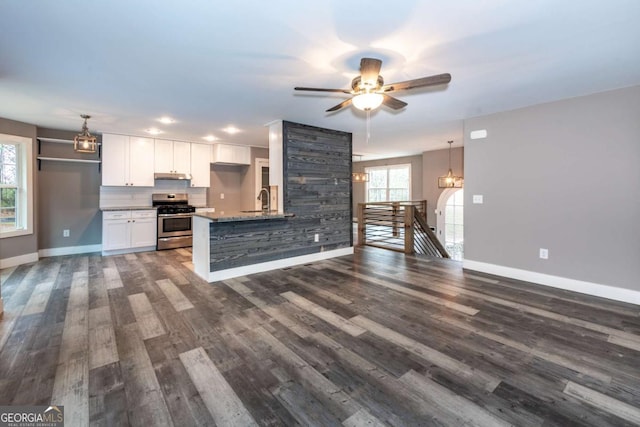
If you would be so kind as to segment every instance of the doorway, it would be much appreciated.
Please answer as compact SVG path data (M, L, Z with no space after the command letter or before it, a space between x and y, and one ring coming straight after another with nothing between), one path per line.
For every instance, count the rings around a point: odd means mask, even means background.
M269 159L261 158L255 158L255 194L257 198L257 196L263 188L269 190ZM261 200L255 199L255 210L262 210L267 208L268 204L268 197L262 197Z
M446 189L441 194L438 200L437 209L437 236L448 252L452 259L461 261L464 257L464 194L463 189Z

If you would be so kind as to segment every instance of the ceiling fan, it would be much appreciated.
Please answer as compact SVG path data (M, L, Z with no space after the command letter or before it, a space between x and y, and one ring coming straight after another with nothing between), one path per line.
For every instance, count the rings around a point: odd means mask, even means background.
M383 104L396 110L406 107L407 103L389 95L392 92L436 85L446 84L451 81L451 75L446 73L390 84L384 84L384 80L380 73L382 61L374 58L362 58L360 64L360 76L355 77L351 83L351 90L343 89L314 88L310 87L297 87L293 89L301 91L335 92L353 95L352 97L325 111L330 112L339 110L352 104L360 110L369 111L379 107Z

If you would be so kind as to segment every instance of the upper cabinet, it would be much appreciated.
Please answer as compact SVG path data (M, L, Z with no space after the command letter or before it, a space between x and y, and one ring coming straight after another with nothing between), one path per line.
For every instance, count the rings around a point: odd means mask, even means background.
M103 134L102 143L103 170L102 175L102 186L131 186L154 187L154 140L150 138L146 138L112 134Z
M210 187L210 175L211 153L211 146L203 144L191 143L191 176L190 187Z
M191 173L191 143L178 141L155 139L155 152L154 173L182 173L187 174Z
M223 164L246 165L251 165L251 150L249 146L242 146L218 143L213 145L212 158L213 163Z

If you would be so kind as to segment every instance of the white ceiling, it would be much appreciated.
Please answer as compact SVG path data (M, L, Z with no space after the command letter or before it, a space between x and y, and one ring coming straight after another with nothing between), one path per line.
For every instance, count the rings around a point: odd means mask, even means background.
M93 116L88 125L93 132L115 132L142 135L150 126L165 130L161 138L197 141L210 133L229 143L267 146L266 123L279 119L353 132L355 152L370 158L389 157L445 148L447 139L462 143L462 119L550 101L640 84L640 0L452 0L397 0L393 2L362 1L240 0L223 2L211 0L153 1L147 0L5 0L0 2L0 116L46 127L80 130L82 112ZM332 114L324 112L347 95L294 92L293 86L349 88L363 55L383 59L382 74L388 83L448 72L453 78L446 87L399 92L395 95L410 105L397 113L384 107L372 113L370 143L365 141L366 116L352 107ZM230 124L244 130L230 137L220 130ZM167 114L178 122L166 126L155 120Z

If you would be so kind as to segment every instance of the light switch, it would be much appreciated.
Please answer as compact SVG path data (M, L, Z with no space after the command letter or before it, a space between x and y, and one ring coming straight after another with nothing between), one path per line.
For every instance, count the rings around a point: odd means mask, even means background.
M224 193L220 193L220 199L224 199L225 197L224 198Z
M548 249L544 248L540 248L539 251L539 257L542 259L548 259L549 257L549 253Z
M483 204L483 195L473 195L473 203L476 204Z

